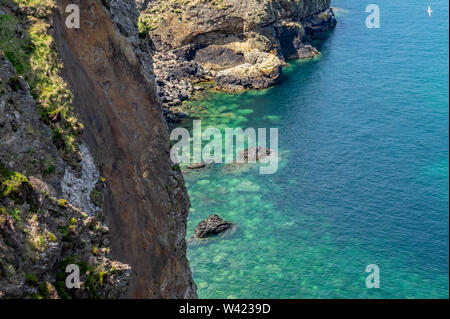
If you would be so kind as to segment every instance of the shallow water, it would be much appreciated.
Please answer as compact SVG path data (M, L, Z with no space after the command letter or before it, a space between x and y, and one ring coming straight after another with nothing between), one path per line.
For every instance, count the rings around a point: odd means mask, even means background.
M448 298L449 214L449 120L448 2L441 0L431 3L434 12L430 19L422 1L377 1L381 9L381 29L365 28L365 4L358 0L333 1L333 6L340 8L336 30L321 44L322 57L308 62L294 62L285 71L284 81L273 89L236 95L214 93L195 103L205 109L198 114L203 118L203 124L218 127L279 127L280 167L275 175L260 175L257 170L230 174L224 172L222 165L214 165L205 170L186 173L185 177L192 204L188 225L188 237L192 237L196 225L214 212L238 226L230 232L203 242L189 242L188 254L200 298ZM367 289L365 267L370 264L378 264L381 272L381 289ZM187 121L183 125L189 128L193 122Z

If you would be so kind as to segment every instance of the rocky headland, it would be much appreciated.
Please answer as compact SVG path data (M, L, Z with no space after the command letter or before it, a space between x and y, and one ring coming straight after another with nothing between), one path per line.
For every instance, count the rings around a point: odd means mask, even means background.
M260 89L269 87L279 82L282 76L282 68L289 59L302 59L314 57L321 53L311 43L332 29L336 23L333 11L330 7L330 0L187 0L183 1L161 0L152 1L146 0L138 0L137 4L140 11L139 26L141 36L149 34L154 55L154 65L158 94L161 100L166 118L169 122L177 121L185 116L183 108L179 107L183 102L205 87L197 84L209 80L216 89L231 92L237 92L249 89Z

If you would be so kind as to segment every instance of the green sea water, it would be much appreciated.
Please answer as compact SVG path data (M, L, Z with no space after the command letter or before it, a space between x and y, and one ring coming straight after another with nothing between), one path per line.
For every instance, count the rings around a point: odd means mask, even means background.
M365 3L356 0L333 1L333 6L344 10L337 10L338 25L335 30L319 44L322 55L314 60L291 63L281 84L271 89L232 95L220 93L207 94L201 101L190 102L199 109L191 115L201 119L204 127L279 128L280 167L275 175L260 175L257 169L246 171L228 171L220 163L203 170L186 172L185 177L192 205L188 223L188 255L200 298L448 298L449 290L449 111L448 3L444 1L378 1L381 11L381 29L367 29L365 25ZM192 240L196 224L214 213L236 224L234 230L204 241ZM380 267L381 289L366 289L366 269L370 263ZM431 18L425 10L430 3L434 11ZM192 119L188 119L181 125L192 129Z

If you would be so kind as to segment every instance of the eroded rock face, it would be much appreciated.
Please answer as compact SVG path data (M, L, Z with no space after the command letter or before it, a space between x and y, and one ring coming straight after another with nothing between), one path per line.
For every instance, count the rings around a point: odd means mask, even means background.
M198 225L195 231L195 235L199 238L204 238L215 235L219 234L229 229L233 226L232 223L225 221L222 219L217 215L213 214L207 219L198 224Z
M31 95L29 86L23 79L18 76L10 63L4 56L0 54L0 161L9 167L21 167L23 175L30 176L37 176L46 180L53 192L58 193L61 177L66 167L61 159L55 146L51 143L52 137L50 130L40 121L36 110L34 101Z
M287 59L311 58L319 54L318 50L308 43L335 27L336 22L329 0L233 0L205 1L197 0L178 2L164 0L148 1L138 1L138 7L141 12L140 23L142 31L150 34L155 51L160 53L167 58L155 61L155 72L160 85L159 92L165 107L171 108L181 103L183 99L175 98L178 94L173 91L186 91L185 77L175 77L183 82L168 89L164 79L169 65L179 65L188 62L202 69L199 75L191 74L198 81L211 78L217 82L217 88L226 91L239 91L247 89L258 89L270 87L278 82L282 75L282 67Z
M59 0L53 23L54 36L59 55L64 65L63 77L76 94L72 105L85 128L82 138L83 142L89 149L107 186L103 201L103 212L105 220L111 231L111 253L115 258L130 265L133 271L128 297L139 298L195 298L197 294L186 255L186 221L189 210L189 199L185 188L182 174L174 168L170 160L170 147L167 124L164 120L154 84L147 39L140 37L136 26L138 14L134 1L114 0L107 1L93 0L83 0L81 6L81 29L71 30L64 27L65 9L73 0Z
M128 295L131 273L130 266L113 259L110 254L110 245L111 241L109 229L95 217L90 217L63 197L60 183L68 166L60 157L53 143L49 128L40 122L28 84L19 77L9 61L0 52L0 298L122 298ZM67 265L77 265L80 269L80 289L67 289L65 282Z
M155 54L154 57L155 72L158 96L163 106L163 113L166 119L170 123L179 122L183 117L175 111L171 112L171 108L178 106L183 102L191 98L194 94L196 90L195 83L212 79L211 73L206 71L202 66L194 61L190 61L186 59L178 58L176 54L170 52L166 53Z
M191 43L205 44L216 43L228 43L236 41L241 36L245 37L247 32L257 31L262 34L261 30L278 22L285 21L299 21L324 12L330 7L330 0L234 0L205 1L199 0L185 1L181 3L164 0L148 1L147 6L143 3L139 8L149 13L153 13L153 17L149 17L155 46L159 50L172 50Z

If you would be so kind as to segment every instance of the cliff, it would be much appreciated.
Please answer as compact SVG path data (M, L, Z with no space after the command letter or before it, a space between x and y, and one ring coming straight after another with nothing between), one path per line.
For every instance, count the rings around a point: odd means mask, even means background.
M245 90L266 88L275 84L282 78L282 68L288 59L311 58L319 54L318 50L311 45L312 41L320 38L334 27L336 22L329 0L188 0L182 1L160 0L153 1L145 0L137 0L138 6L142 13L139 20L140 34L149 34L152 40L152 46L155 52L155 69L160 96L165 107L174 109L195 92L195 82L207 80L215 80L218 89L232 92Z
M133 1L120 0L46 1L24 1L0 0L0 48L7 60L2 55L0 73L2 77L1 87L0 160L2 164L2 189L0 231L0 297L28 297L195 298L196 292L186 255L185 233L189 202L181 172L170 162L168 130L157 98L148 39L139 35L137 27L138 12ZM84 290L72 292L61 287L61 269L69 263L80 264L83 274ZM69 29L65 27L66 6L74 3L80 6L81 25L79 29ZM14 191L8 191L9 185L15 185Z
M118 298L127 294L130 278L130 267L110 257L110 244L111 240L109 229L98 220L97 216L90 216L72 205L64 198L58 185L64 177L64 168L69 169L60 156L53 142L50 129L41 122L36 111L36 106L27 83L19 77L9 61L0 52L0 232L0 298ZM68 290L65 285L66 267L70 264L77 264L80 268L80 279L84 284L77 290ZM47 165L52 160L52 169Z

